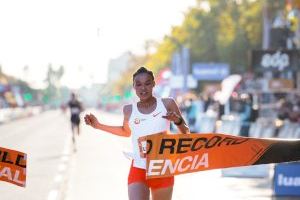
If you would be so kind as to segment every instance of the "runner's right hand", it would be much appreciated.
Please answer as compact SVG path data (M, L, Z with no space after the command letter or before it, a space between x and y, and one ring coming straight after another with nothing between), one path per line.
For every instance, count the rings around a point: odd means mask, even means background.
M90 113L91 114L86 114L84 118L86 124L92 126L93 128L97 128L99 124L99 122L96 117L92 114Z

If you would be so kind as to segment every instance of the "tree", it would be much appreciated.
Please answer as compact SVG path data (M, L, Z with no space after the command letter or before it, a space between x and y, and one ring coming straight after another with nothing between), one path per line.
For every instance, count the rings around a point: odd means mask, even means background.
M150 56L146 63L150 65L154 68L156 72L163 67L169 66L171 61L172 54L181 46L186 46L190 48L191 56L191 63L196 62L225 62L230 64L233 72L242 70L246 68L248 61L247 52L255 48L259 48L261 43L261 33L262 29L261 14L263 1L258 1L212 0L207 1L210 6L209 10L199 6L193 7L185 13L185 18L180 26L173 27L170 34L166 36L164 40L158 45L156 53Z
M50 103L51 105L58 106L58 105L60 102L60 81L62 77L64 74L64 67L62 66L57 70L55 70L53 69L51 64L49 64L48 67L47 75L45 81L47 83L47 87L44 94L44 99L45 103Z
M138 59L138 62L132 62L127 73L117 84L121 92L123 87L130 87L132 72L139 66L145 64L157 74L162 69L171 65L171 60L173 53L179 50L183 46L190 48L190 63L199 62L222 62L230 64L232 73L243 72L247 69L248 59L248 53L253 49L261 48L262 34L262 9L265 3L270 3L272 0L207 0L206 6L209 6L209 8L201 6L204 1L198 0L198 5L190 9L185 13L185 17L181 25L172 27L171 31L163 38L161 42L157 42L156 52L142 56L137 56L133 59ZM272 6L277 8L279 6Z

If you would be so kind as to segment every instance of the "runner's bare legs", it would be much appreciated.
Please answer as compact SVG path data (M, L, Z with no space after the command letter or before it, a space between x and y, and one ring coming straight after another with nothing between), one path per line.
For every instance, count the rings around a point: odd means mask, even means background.
M78 124L77 129L77 134L79 137L80 133L80 124Z
M145 184L141 183L133 183L129 185L128 186L128 190L129 200L149 200L149 197L150 193L149 189Z
M152 196L152 200L171 200L172 198L173 185L172 187L160 188L161 189L152 190L151 192Z
M128 186L128 188L129 200L149 200L149 196L150 192L149 188L144 184L142 183L133 183ZM172 198L173 186L171 187L163 188L159 189L151 190L152 200L171 200Z
M75 131L76 131L78 136L79 134L79 125L73 123L71 124L72 132L72 136L73 150L75 153L77 151L76 146L76 135Z

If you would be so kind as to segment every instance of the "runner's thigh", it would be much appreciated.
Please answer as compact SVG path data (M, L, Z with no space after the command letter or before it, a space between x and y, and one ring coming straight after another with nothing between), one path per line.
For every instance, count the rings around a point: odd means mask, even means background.
M173 185L172 187L168 187L157 189L151 191L152 195L152 200L170 200L172 199Z
M132 183L129 185L128 186L128 190L129 200L149 200L149 196L150 192L148 187L143 183L135 182L137 183Z

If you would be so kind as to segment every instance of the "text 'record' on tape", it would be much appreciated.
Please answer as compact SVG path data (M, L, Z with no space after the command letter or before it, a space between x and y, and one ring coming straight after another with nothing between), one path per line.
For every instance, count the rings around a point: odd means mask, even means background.
M139 143L146 147L141 149L141 154L145 154L147 162L147 178L155 178L164 177L186 173L214 169L244 166L273 163L290 162L300 160L300 140L273 139L253 138L235 136L223 134L218 134L213 133L209 134L155 134L139 138Z

